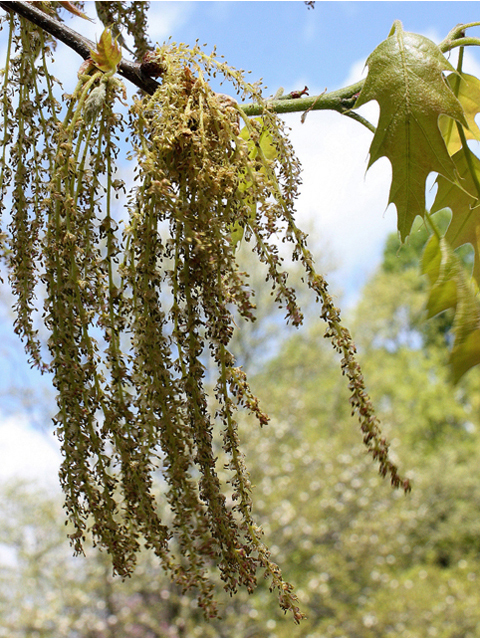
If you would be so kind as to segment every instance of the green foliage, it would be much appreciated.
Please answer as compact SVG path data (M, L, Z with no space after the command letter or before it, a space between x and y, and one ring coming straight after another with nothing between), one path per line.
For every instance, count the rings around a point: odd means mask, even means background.
M396 317L396 312L391 308L397 308L398 304L394 292L399 290L401 299L415 300L415 305L411 308L409 320L411 330L421 337L423 346L427 348L431 346L438 348L438 352L445 354L444 363L448 366L448 349L452 342L452 331L454 316L454 310L450 309L426 321L427 315L425 301L429 298L429 279L417 277L422 260L422 255L429 237L429 232L426 225L423 221L413 227L408 243L402 244L400 240L396 234L391 234L387 239L381 271L375 278L375 282L380 281L384 282L383 286L391 291L392 295L384 299L391 299L391 303L379 312L381 319L390 316ZM436 228L443 234L447 228L452 215L447 210L441 210L433 216ZM455 253L460 259L465 269L471 269L471 261L472 253L468 246L462 246ZM392 327L393 332L397 326L394 320ZM402 277L408 273L408 279ZM383 293L379 292L383 299Z
M402 343L402 336L413 322L423 296L417 267L396 274L392 287L403 295L391 296L386 275L380 270L363 293L355 326L358 343L385 428L393 436L394 456L408 460L408 473L414 482L414 490L407 496L392 491L377 476L351 428L346 391L335 375L335 356L324 346L322 323L294 335L251 383L270 401L271 420L261 433L251 418L239 419L239 431L256 492L255 517L265 530L275 555L295 584L306 619L299 628L278 610L267 586L261 584L252 596L240 592L233 600L226 593L221 600L222 619L203 620L191 599L167 579L152 554L141 552L135 573L127 582L111 576L105 554L86 546L87 558L70 559L67 545L62 546L63 528L58 504L47 502L44 515L40 506L45 499L17 488L1 494L2 544L16 543L24 561L16 566L0 566L3 635L10 637L30 635L108 635L116 637L174 636L201 637L471 637L478 635L479 594L478 523L479 387L475 372L460 382L455 392L448 386L440 346L426 349ZM412 322L391 326L389 314L401 305ZM400 345L395 353L369 340L377 333ZM28 525L29 535L22 538L20 522ZM156 489L162 491L161 478Z
M112 34L109 29L103 31L96 49L97 50L91 51L91 58L96 68L97 68L105 73L115 73L122 57L120 48L116 42L112 37Z
M427 304L427 316L432 317L452 307L455 311L453 329L455 336L455 341L450 356L451 369L454 381L458 381L466 371L480 362L480 307L477 291L474 282L467 278L461 260L451 249L444 238L439 238L433 235L426 246L422 262L423 273L427 274L431 285L430 295Z
M480 277L480 260L479 249L480 233L478 225L477 197L470 194L477 192L474 177L476 177L477 183L480 176L480 160L474 155L469 153L471 165L467 159L466 152L462 149L454 154L453 159L457 168L461 181L462 188L450 182L440 176L437 179L438 188L435 200L431 209L433 213L449 207L452 212L452 219L445 235L445 239L453 250L468 243L474 248L474 264L473 275L478 284ZM474 174L469 170L472 164Z
M396 21L388 38L377 47L367 60L369 70L366 81L355 106L360 106L371 100L377 100L380 105L380 119L370 150L369 167L382 156L387 156L392 165L392 184L389 199L397 207L398 227L403 241L409 234L416 215L424 216L425 206L425 183L429 173L435 171L451 180L455 180L455 166L448 153L437 122L440 115L445 114L467 126L461 104L445 82L442 71L454 69L436 45L426 37L404 31L400 22Z
M480 107L480 80L474 76L467 74L458 72L447 76L446 81L460 102L462 106L468 128L464 130L466 139L473 139L480 140L480 131L475 121L475 117L479 111ZM444 115L440 115L439 122L439 126L446 144L449 154L452 155L462 147L462 143L455 122L450 118Z
M257 215L257 200L254 186L257 182L258 178L256 175L257 171L262 174L266 175L266 170L263 163L266 162L272 163L277 156L277 151L273 142L272 136L264 124L262 119L261 118L251 119L248 126L243 127L239 134L241 138L247 142L248 155L250 160L255 161L260 156L262 160L254 172L251 167L249 173L243 171L243 179L239 181L238 188L242 199L250 208L250 220L254 222ZM236 220L231 227L231 241L235 248L242 239L244 234L245 225Z
M422 268L429 276L431 286L427 308L427 318L452 309L455 316L453 327L455 338L449 361L453 378L456 382L471 368L480 363L478 343L480 336L480 306L477 293L480 270L477 225L477 209L480 195L479 162L467 145L466 138L478 139L479 131L474 119L480 108L478 79L461 73L463 53L460 54L458 70L446 79L442 72L446 70L456 71L441 53L452 44L448 39L438 46L423 36L404 32L400 21L395 21L388 38L377 47L367 60L369 71L355 108L375 98L380 103L380 119L370 150L369 167L382 156L387 156L392 165L392 184L389 199L397 208L398 228L402 242L407 238L417 215L429 222L434 234L427 245ZM446 233L440 241L440 233L425 207L425 182L430 172L437 172L438 189L432 213L448 208L452 211L452 220ZM468 243L474 248L473 282L453 250Z

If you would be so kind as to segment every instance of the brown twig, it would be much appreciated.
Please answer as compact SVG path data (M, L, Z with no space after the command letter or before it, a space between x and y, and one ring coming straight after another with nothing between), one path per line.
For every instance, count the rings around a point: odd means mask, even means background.
M16 13L44 30L68 46L80 55L84 59L89 58L91 50L96 48L95 44L74 30L38 9L31 3L24 1L0 1L0 7L7 11ZM154 79L142 72L141 64L132 62L122 59L118 68L118 73L145 92L151 95L155 92L159 85Z

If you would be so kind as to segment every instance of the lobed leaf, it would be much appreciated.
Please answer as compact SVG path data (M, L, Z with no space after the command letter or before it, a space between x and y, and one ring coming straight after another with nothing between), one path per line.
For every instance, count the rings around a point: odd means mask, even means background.
M96 67L105 72L115 72L122 58L121 49L117 42L116 38L114 39L110 29L105 29L102 34L98 43L96 51L91 51L91 57Z
M398 227L403 242L409 233L416 215L425 216L425 181L430 172L436 172L453 181L456 177L454 164L448 152L438 125L439 115L444 114L467 126L462 106L446 82L442 72L454 69L436 45L426 37L404 31L400 22L396 20L390 36L377 47L367 59L368 74L355 108L375 99L380 105L380 118L370 149L369 167L381 157L386 156L392 164L392 182L389 199L397 208Z
M431 211L436 212L444 208L450 208L452 212L452 219L445 235L446 239L453 250L467 243L473 245L475 255L474 262L473 275L477 282L480 283L480 225L478 203L477 197L471 194L476 193L476 188L469 168L464 150L461 149L454 154L453 158L460 180L462 187L447 180L442 176L437 177L438 190ZM474 154L470 153L474 172L480 182L480 161Z

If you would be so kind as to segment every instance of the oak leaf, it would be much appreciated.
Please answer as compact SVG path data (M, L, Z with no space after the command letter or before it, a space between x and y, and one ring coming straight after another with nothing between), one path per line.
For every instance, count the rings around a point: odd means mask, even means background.
M416 215L425 216L425 182L430 172L435 172L455 181L455 166L450 157L438 126L438 119L441 114L445 114L467 126L461 105L443 77L443 70L455 71L437 46L426 37L404 31L400 22L396 20L388 38L379 45L367 59L368 74L354 108L376 99L380 106L380 118L370 149L369 167L381 157L386 156L392 164L392 182L389 199L397 208L398 226L402 241L407 237Z
M459 175L462 188L439 175L437 179L438 190L431 209L432 213L448 207L452 212L452 218L445 236L453 250L467 243L472 244L474 251L474 259L473 276L479 284L480 282L480 212L478 198L472 194L477 193L475 185L465 156L465 152L462 148L454 154L453 159ZM480 161L474 154L470 153L471 162L478 181L480 182Z
M274 161L278 154L274 144L272 135L265 127L262 118L255 118L250 121L252 127L258 130L258 138L256 142L252 139L249 127L244 127L240 132L240 138L244 140L247 144L249 158L253 160L260 155L266 163ZM249 176L245 173L239 183L238 190L240 196L248 206L250 210L250 219L254 221L257 214L257 204L255 196L254 181L254 176ZM244 226L238 221L232 225L231 232L231 240L234 250L243 238L244 234ZM261 174L267 173L261 161L257 170Z

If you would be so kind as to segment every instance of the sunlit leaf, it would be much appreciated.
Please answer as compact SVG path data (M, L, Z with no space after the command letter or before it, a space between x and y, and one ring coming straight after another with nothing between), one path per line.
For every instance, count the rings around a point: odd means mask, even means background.
M480 80L473 75L455 73L448 76L447 81L452 90L458 98L464 110L466 121L469 128L464 130L467 139L475 139L480 140L480 130L475 121L475 116L480 110ZM458 151L461 147L461 143L456 124L454 120L442 114L439 119L439 127L447 146L448 151L451 155Z
M449 251L444 239L439 240L434 234L426 245L422 261L422 272L427 275L430 281L431 287L430 295L426 307L427 313L427 317L430 318L450 308L455 308L457 303L457 296L456 273L457 263L454 254Z
M232 226L231 233L231 242L234 248L235 249L236 249L238 244L240 243L243 238L244 234L244 227L238 222L237 222Z
M450 356L450 363L453 376L453 380L455 383L472 367L480 364L480 306L478 302L478 296L474 297L468 289L464 295L459 296L459 300L456 312L454 326L455 341Z
M252 118L251 123L255 125L255 128L259 130L259 134L257 144L251 137L249 127L244 127L240 132L240 137L247 142L249 153L249 157L253 159L257 157L260 148L265 158L270 161L275 159L277 155L277 151L273 143L273 139L271 134L265 126L262 118Z
M273 141L272 135L265 126L262 118L254 118L251 121L259 131L258 139L256 142L252 139L249 128L246 125L240 132L240 137L247 142L249 154L249 158L253 160L257 158L260 153L267 162L271 162L277 157L278 153ZM257 205L254 192L254 182L246 174L243 179L239 182L238 189L243 195L244 202L250 207L250 219L255 220L257 209ZM243 238L244 232L244 226L237 221L232 227L231 239L234 249ZM266 169L261 163L256 171L266 176Z
M358 107L372 100L378 101L380 108L380 118L370 149L369 167L379 158L386 156L392 164L392 183L388 203L394 203L397 209L398 227L403 241L409 233L416 215L424 216L425 206L425 182L429 172L438 172L451 180L455 180L455 167L449 155L438 126L438 116L445 114L466 125L462 107L446 82L442 72L446 70L455 71L437 46L426 37L404 31L400 22L396 21L389 37L379 45L367 59L368 73L365 83L355 106Z

